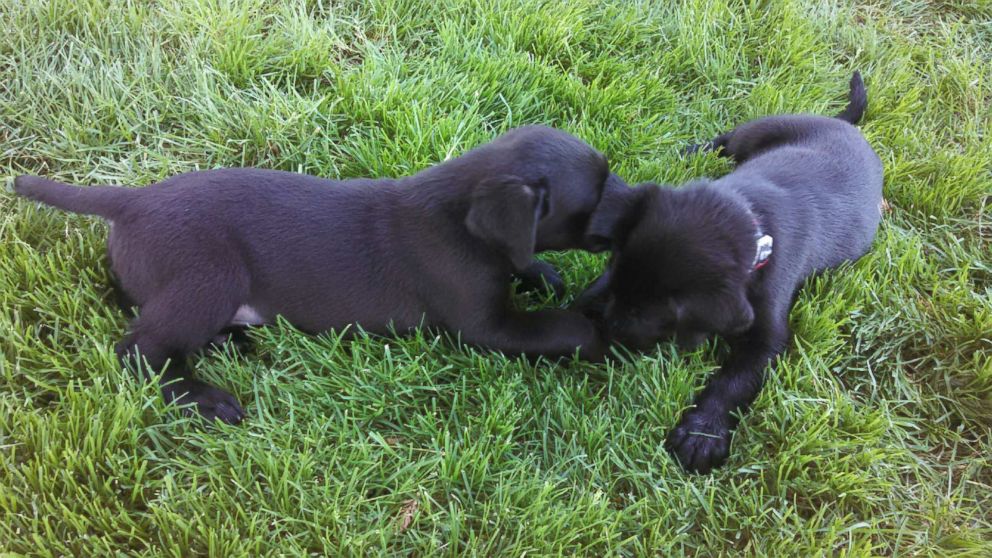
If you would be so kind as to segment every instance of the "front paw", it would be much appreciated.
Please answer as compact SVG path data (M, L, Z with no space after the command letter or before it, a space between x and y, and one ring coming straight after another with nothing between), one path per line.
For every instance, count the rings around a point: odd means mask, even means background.
M698 409L692 409L685 412L678 424L668 435L665 447L679 462L688 471L704 474L724 464L729 454L731 431L730 416L722 412L709 412Z
M543 296L552 295L554 298L559 299L564 298L567 291L565 283L558 273L552 269L550 274L546 274L541 277L542 281L539 288L535 290Z
M566 286L560 275L551 264L535 259L527 268L517 273L516 277L519 281L519 292L533 292L543 296L552 295L556 298L563 298L566 292Z
M597 332L595 338L582 344L579 349L579 358L584 361L594 363L600 363L605 362L606 356L607 343L603 339L601 335Z

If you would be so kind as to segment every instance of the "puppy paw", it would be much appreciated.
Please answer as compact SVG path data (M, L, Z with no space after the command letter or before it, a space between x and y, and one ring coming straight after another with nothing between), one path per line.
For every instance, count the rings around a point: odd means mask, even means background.
M558 299L564 298L567 289L563 280L557 272L554 272L553 275L547 275L543 276L543 281L541 289L542 294L553 294L554 297Z
M543 295L553 294L557 298L563 298L566 292L566 287L564 281L551 264L539 260L535 260L525 269L515 274L520 283L518 288L522 292L533 292Z
M194 379L183 379L163 386L163 395L167 403L175 403L180 406L183 412L190 415L198 415L209 422L217 420L230 424L239 424L244 418L245 414L237 399L232 395L225 391Z
M607 345L601 338L600 335L596 340L587 342L582 344L579 351L579 358L587 362L596 363L600 363L605 362Z
M551 274L543 275L529 283L521 282L521 289L525 292L533 292L541 296L552 296L557 299L565 298L566 288L564 281L556 272L552 270Z
M673 455L686 470L706 475L713 469L722 465L728 457L731 437L729 417L721 413L719 414L693 409L684 414L676 427L669 433L665 445L666 449Z

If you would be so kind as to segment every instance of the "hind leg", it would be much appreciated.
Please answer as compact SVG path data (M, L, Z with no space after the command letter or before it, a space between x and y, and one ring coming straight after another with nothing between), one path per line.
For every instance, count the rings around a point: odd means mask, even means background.
M111 227L111 233L108 237L108 249L106 257L108 282L112 289L115 303L122 313L133 318L137 317L140 305L137 302L124 288L120 278L114 266L114 260L112 254L112 248L111 240L113 236L113 230Z
M247 281L218 274L196 280L190 277L184 278L181 284L171 285L142 306L141 315L134 321L131 332L118 346L118 354L126 365L142 369L142 361L147 364L147 372L154 374L164 370L161 381L162 394L167 403L175 403L185 406L184 412L194 411L208 420L218 419L231 424L240 423L245 413L232 394L193 378L186 364L187 357L210 342L228 323L247 294Z
M139 314L136 310L140 307L136 302L123 288L118 276L111 269L109 272L109 282L113 292L115 302L123 314L135 317Z
M731 158L739 164L759 155L770 149L799 142L814 135L825 127L842 125L839 120L813 116L797 115L778 115L761 118L747 122L728 132L718 136L711 141L703 144L690 146L685 151L686 155L700 151L717 151L719 155Z

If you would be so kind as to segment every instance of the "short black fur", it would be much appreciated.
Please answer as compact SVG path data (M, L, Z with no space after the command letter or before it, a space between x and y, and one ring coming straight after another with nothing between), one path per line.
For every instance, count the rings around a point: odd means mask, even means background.
M117 352L129 366L140 366L139 354L154 373L165 368L162 390L166 400L194 406L202 416L236 424L245 415L237 400L228 393L192 378L186 363L188 355L246 325L266 324L280 315L305 332L319 332L358 324L366 331L384 334L422 326L456 332L462 341L514 355L601 358L602 344L596 325L578 313L557 309L526 313L515 310L508 299L512 273L522 273L527 287L556 286L561 280L549 265L532 259L536 251L584 247L587 221L600 199L608 171L606 157L569 134L546 127L528 126L512 131L461 156L406 178L333 181L294 173L256 169L225 169L187 173L141 189L102 186L76 187L39 177L23 176L15 179L15 190L23 196L71 211L102 216L110 222L108 250L112 274L121 287L120 306L140 308Z
M717 180L702 180L678 189L647 184L632 188L612 188L590 220L590 245L610 244L614 252L607 270L578 300L589 316L602 320L608 336L633 348L648 348L660 339L673 339L681 346L692 346L717 333L728 341L731 353L668 436L666 446L689 471L708 472L728 458L731 430L759 393L766 371L790 341L788 317L797 290L808 276L863 256L870 248L879 222L882 197L882 164L855 126L867 105L860 74L851 79L850 106L837 118L803 115L774 116L751 121L705 145L738 162L735 172ZM766 235L773 237L773 252L765 265L756 267L757 238Z

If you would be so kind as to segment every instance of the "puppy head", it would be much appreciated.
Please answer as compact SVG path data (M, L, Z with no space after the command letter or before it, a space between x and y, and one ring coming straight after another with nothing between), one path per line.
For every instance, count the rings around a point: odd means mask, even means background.
M502 175L481 180L473 189L468 213L465 219L465 224L471 234L506 256L515 270L521 270L528 266L534 256L537 223L548 210L546 184L527 185L519 176Z
M586 248L585 233L589 219L596 207L607 184L609 166L605 156L581 140L563 131L543 126L526 126L509 131L492 143L495 148L500 150L501 156L493 159L485 166L509 165L500 172L508 172L524 178L529 184L544 180L547 187L547 213L538 221L535 242L535 251ZM493 172L488 167L485 172Z
M645 350L660 340L673 339L681 346L689 348L697 345L713 334L730 335L748 330L754 319L753 309L747 297L747 289L755 252L755 226L747 209L740 201L706 184L701 184L678 189L643 185L604 199L591 220L588 234L591 243L610 246L613 251L610 267L610 285L604 315L605 326L610 337L632 348Z

